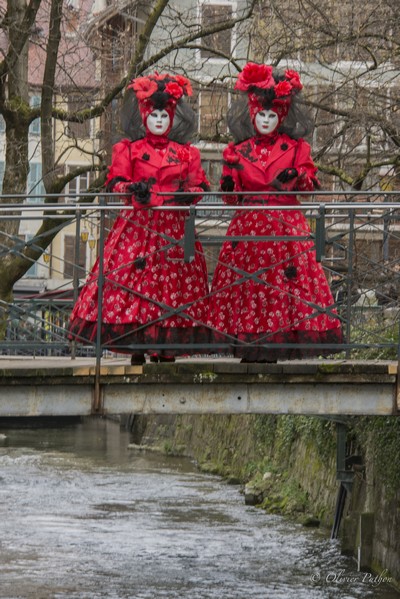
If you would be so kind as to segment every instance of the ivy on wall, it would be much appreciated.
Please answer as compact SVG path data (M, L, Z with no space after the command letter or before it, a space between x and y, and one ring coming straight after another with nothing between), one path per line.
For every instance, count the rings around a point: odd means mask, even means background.
M367 417L355 419L352 424L351 429L360 443L361 450L364 454L368 451L374 462L376 475L380 481L386 488L389 495L393 497L400 489L400 418L395 416L388 417Z

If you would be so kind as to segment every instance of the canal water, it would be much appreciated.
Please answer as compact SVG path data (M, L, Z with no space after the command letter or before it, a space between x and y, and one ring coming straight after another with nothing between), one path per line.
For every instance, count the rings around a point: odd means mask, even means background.
M25 426L0 423L0 433L7 436L0 443L0 595L1 599L265 599L350 599L355 598L398 599L400 595L385 583L386 573L375 576L357 572L355 562L340 555L338 543L330 541L322 531L310 530L245 505L238 487L230 486L217 478L199 473L191 461L128 450L129 434L115 422L99 419L89 419L84 422L69 422L65 425L32 427L32 421Z

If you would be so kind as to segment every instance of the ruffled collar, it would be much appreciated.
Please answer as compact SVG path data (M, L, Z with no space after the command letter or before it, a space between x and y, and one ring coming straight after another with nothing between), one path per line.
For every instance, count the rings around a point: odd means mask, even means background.
M156 135L147 130L145 138L153 147L158 148L165 148L168 144L170 141L167 135Z
M268 146L273 146L276 142L279 136L279 132L275 131L270 134L262 135L257 135L254 137L254 141L257 146L264 146L262 147Z

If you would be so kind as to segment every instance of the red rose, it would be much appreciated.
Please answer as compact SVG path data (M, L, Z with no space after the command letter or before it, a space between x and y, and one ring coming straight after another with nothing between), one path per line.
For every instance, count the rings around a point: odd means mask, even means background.
M190 160L190 151L188 147L186 146L181 146L177 151L177 155L178 159L182 162L189 162Z
M280 81L275 87L275 95L277 98L290 95L292 88L291 84L287 81Z
M178 100L182 97L183 93L183 89L182 88L178 83L174 82L169 82L165 87L165 91L175 99Z
M301 90L303 86L300 80L299 72L292 70L289 69L285 71L285 76L292 86L293 89L297 90Z
M142 100L149 97L157 91L158 87L155 81L153 81L146 77L142 77L134 80L128 87L134 90L138 99Z
M237 155L235 146L233 142L230 142L223 152L223 157L226 162L231 164L235 164L239 162L239 156Z
M249 62L245 66L239 76L234 88L243 91L247 91L252 86L260 88L267 88L273 86L272 71L272 67L266 65Z
M193 92L191 84L189 80L185 77L180 75L176 75L175 78L176 82L182 87L184 95L191 96Z

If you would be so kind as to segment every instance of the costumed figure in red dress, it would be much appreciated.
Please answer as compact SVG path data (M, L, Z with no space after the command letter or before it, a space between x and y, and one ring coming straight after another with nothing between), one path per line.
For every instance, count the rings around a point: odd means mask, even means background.
M213 280L208 324L214 329L214 341L231 344L229 351L244 361L274 362L278 359L291 359L332 354L336 349L317 347L322 344L339 344L342 340L341 324L334 307L334 301L321 265L317 262L313 240L271 240L255 241L225 241L222 247ZM237 210L227 231L227 236L306 237L311 233L303 212L295 209L300 203L295 195L273 195L277 191L312 191L319 188L315 167L310 154L310 146L303 138L312 127L311 121L299 106L298 95L302 87L298 73L290 69L280 74L271 67L263 64L248 63L238 77L235 88L245 93L245 99L233 106L228 117L228 124L236 143L230 143L224 151L221 190L232 193L223 197L225 204L244 206L293 206L293 210ZM250 192L238 196L233 192ZM255 196L251 192L265 192ZM288 347L277 347L284 343Z
M184 260L184 231L188 210L154 210L160 206L180 206L198 202L202 193L210 188L202 167L198 149L186 142L195 128L194 112L183 101L183 96L192 94L190 82L184 76L155 73L151 76L134 79L128 87L122 122L131 139L123 139L113 146L112 162L107 179L107 190L122 194L126 208L119 212L105 243L103 263L104 274L101 341L107 349L132 354L132 363L139 364L145 361L144 352L150 353L153 361L172 361L177 354L190 354L190 349L166 347L160 352L156 345L196 344L207 342L208 334L206 326L208 285L206 265L201 244L196 241L194 258L190 262ZM98 320L98 286L99 264L97 260L71 314L70 328L71 338L95 342ZM195 197L181 192L199 192Z

